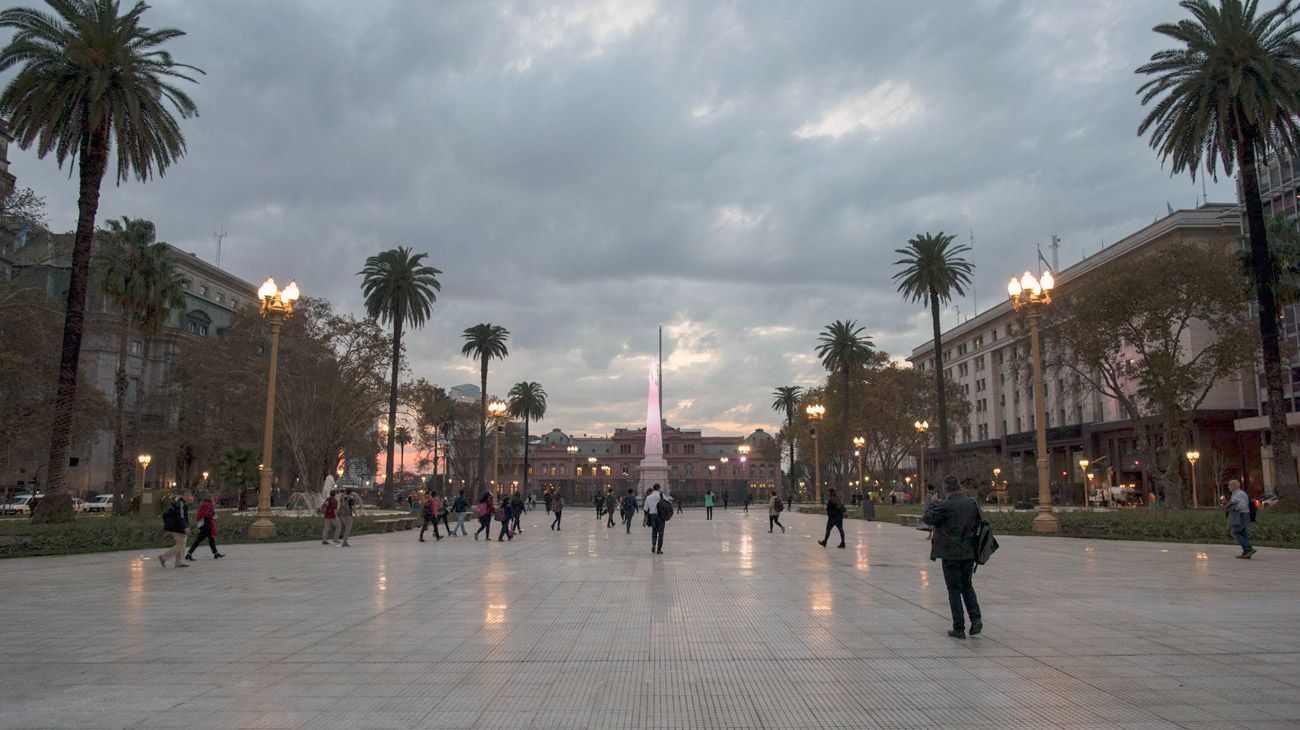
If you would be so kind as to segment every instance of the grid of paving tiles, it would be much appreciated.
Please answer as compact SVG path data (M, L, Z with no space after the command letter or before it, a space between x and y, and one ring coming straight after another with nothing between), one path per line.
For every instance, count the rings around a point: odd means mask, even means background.
M716 509L713 522L690 510L669 522L664 556L651 556L645 528L607 530L591 511L568 510L563 533L548 531L542 511L528 514L522 536L506 544L461 538L419 544L413 532L355 538L349 550L308 543L228 547L226 560L201 559L188 570L160 569L151 552L0 561L6 629L0 645L0 727L529 728L1300 728L1300 551L1263 550L1252 562L1234 560L1232 547L1006 537L994 561L975 576L987 622L985 634L962 643L947 637L947 598L920 532L888 524L851 522L848 550L819 548L820 519L788 514L789 533L768 534L765 513Z

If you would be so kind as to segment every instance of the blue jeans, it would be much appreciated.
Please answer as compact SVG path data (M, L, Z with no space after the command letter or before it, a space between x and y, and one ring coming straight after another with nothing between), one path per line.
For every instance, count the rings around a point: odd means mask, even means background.
M1231 536L1235 539L1242 549L1243 553L1248 552L1253 549L1250 542L1248 532L1248 523L1231 528L1230 532Z
M945 584L947 588L954 631L965 631L965 618L963 612L963 601L972 624L981 622L981 614L972 581L975 564L975 560L941 560Z

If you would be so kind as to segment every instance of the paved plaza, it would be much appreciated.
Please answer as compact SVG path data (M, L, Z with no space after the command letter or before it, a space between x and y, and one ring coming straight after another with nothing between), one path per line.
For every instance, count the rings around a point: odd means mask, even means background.
M645 527L607 529L590 510L570 509L562 533L550 532L541 509L526 516L523 535L511 542L485 544L468 537L418 544L415 532L357 537L349 549L306 543L226 547L227 560L202 557L188 570L160 569L152 551L0 561L6 629L0 647L0 722L4 727L618 728L1297 728L1300 720L1300 551L1264 550L1252 561L1235 560L1233 547L1006 537L993 562L976 575L986 633L965 641L952 639L941 575L918 531L889 524L849 521L849 549L820 548L822 518L786 514L789 533L768 534L765 511L717 510L711 523L696 509L669 522L664 556L651 556Z

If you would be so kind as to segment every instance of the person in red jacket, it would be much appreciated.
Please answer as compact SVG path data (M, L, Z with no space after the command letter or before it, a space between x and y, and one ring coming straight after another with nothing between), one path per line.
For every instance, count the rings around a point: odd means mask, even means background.
M215 506L212 499L205 495L197 511L197 532L196 537L185 556L186 561L194 561L193 554L202 541L206 539L213 554L213 559L219 559L225 556L218 551L215 538L217 534L216 515Z
M333 540L337 543L342 535L342 525L337 513L338 507L337 490L332 490L329 496L321 506L321 512L324 518L322 533L322 544L330 545L330 535L334 535Z

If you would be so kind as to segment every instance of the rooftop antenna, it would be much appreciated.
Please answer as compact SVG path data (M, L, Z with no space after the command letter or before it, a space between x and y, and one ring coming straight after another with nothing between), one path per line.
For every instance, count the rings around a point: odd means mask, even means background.
M216 241L216 259L215 264L217 268L220 268L221 264L222 243L227 234L224 224L222 224L219 231L214 232L213 236Z
M1052 252L1052 270L1055 272L1059 272L1059 250L1061 246L1061 240L1057 235L1053 234L1051 237L1051 242L1049 246Z

